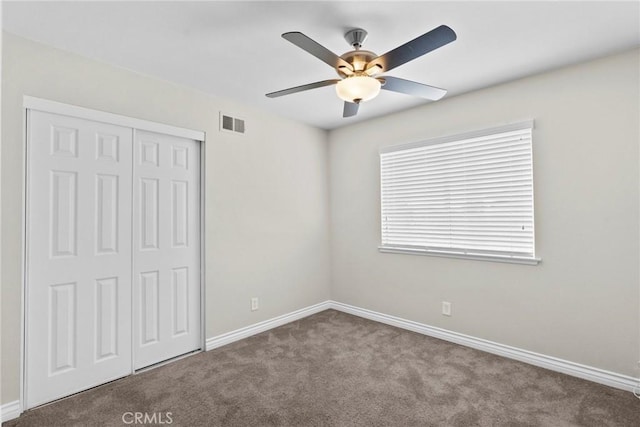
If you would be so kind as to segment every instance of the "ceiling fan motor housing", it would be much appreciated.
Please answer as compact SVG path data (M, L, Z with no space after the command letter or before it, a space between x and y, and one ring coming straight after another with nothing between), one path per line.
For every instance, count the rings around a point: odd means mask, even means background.
M343 59L347 62L352 65L353 71L357 74L364 71L366 66L369 62L378 56L373 52L365 50L354 50L345 53L339 57ZM338 74L343 77L354 74L350 72L345 73L342 69L338 68L337 69Z

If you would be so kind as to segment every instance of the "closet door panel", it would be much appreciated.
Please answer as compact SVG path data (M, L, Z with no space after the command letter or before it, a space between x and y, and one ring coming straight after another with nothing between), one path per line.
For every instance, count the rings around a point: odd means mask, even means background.
M200 172L199 145L197 141L136 130L134 140L134 219L133 224L134 252L133 297L134 317L133 321L134 367L138 369L196 350L200 348Z
M129 374L132 370L131 327L131 236L132 130L128 128L37 111L28 111L28 150L29 160L27 200L28 204L27 230L26 355L27 408L33 407Z

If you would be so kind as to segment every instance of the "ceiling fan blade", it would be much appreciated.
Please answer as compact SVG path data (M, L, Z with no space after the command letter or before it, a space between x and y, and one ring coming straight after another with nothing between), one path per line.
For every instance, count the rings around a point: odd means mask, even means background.
M382 67L382 72L386 72L406 63L457 39L456 33L446 25L442 25L394 49L370 61L367 65L367 69L376 66Z
M274 98L295 93L331 85L338 83L341 79L332 79L330 80L325 80L303 85L290 88L266 94L267 97Z
M440 99L448 92L444 89L435 87L412 81L394 77L384 76L380 80L385 80L381 88L387 90L406 94L424 98L435 101Z
M334 53L302 33L300 32L289 32L282 34L282 37L331 66L335 68L342 67L346 67L348 70L353 71L353 67L347 62Z
M343 112L343 118L355 116L357 113L359 108L359 104L344 101L344 105Z

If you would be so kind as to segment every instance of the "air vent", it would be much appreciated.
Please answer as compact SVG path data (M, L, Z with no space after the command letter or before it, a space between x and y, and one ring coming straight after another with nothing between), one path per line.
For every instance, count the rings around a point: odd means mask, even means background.
M233 118L229 116L223 115L222 118L222 129L225 130L233 131Z
M244 120L236 118L234 118L234 130L235 132L244 133L245 129L245 124Z
M244 134L245 132L245 121L239 118L231 116L221 112L220 115L220 131L237 133Z

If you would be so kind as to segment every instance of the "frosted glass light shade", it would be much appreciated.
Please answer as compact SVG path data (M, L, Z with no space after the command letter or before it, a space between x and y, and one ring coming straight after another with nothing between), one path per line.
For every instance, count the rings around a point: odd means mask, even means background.
M381 86L380 82L373 77L359 75L361 76L355 76L347 77L337 83L336 88L337 95L343 100L348 102L357 103L375 98L379 94Z

